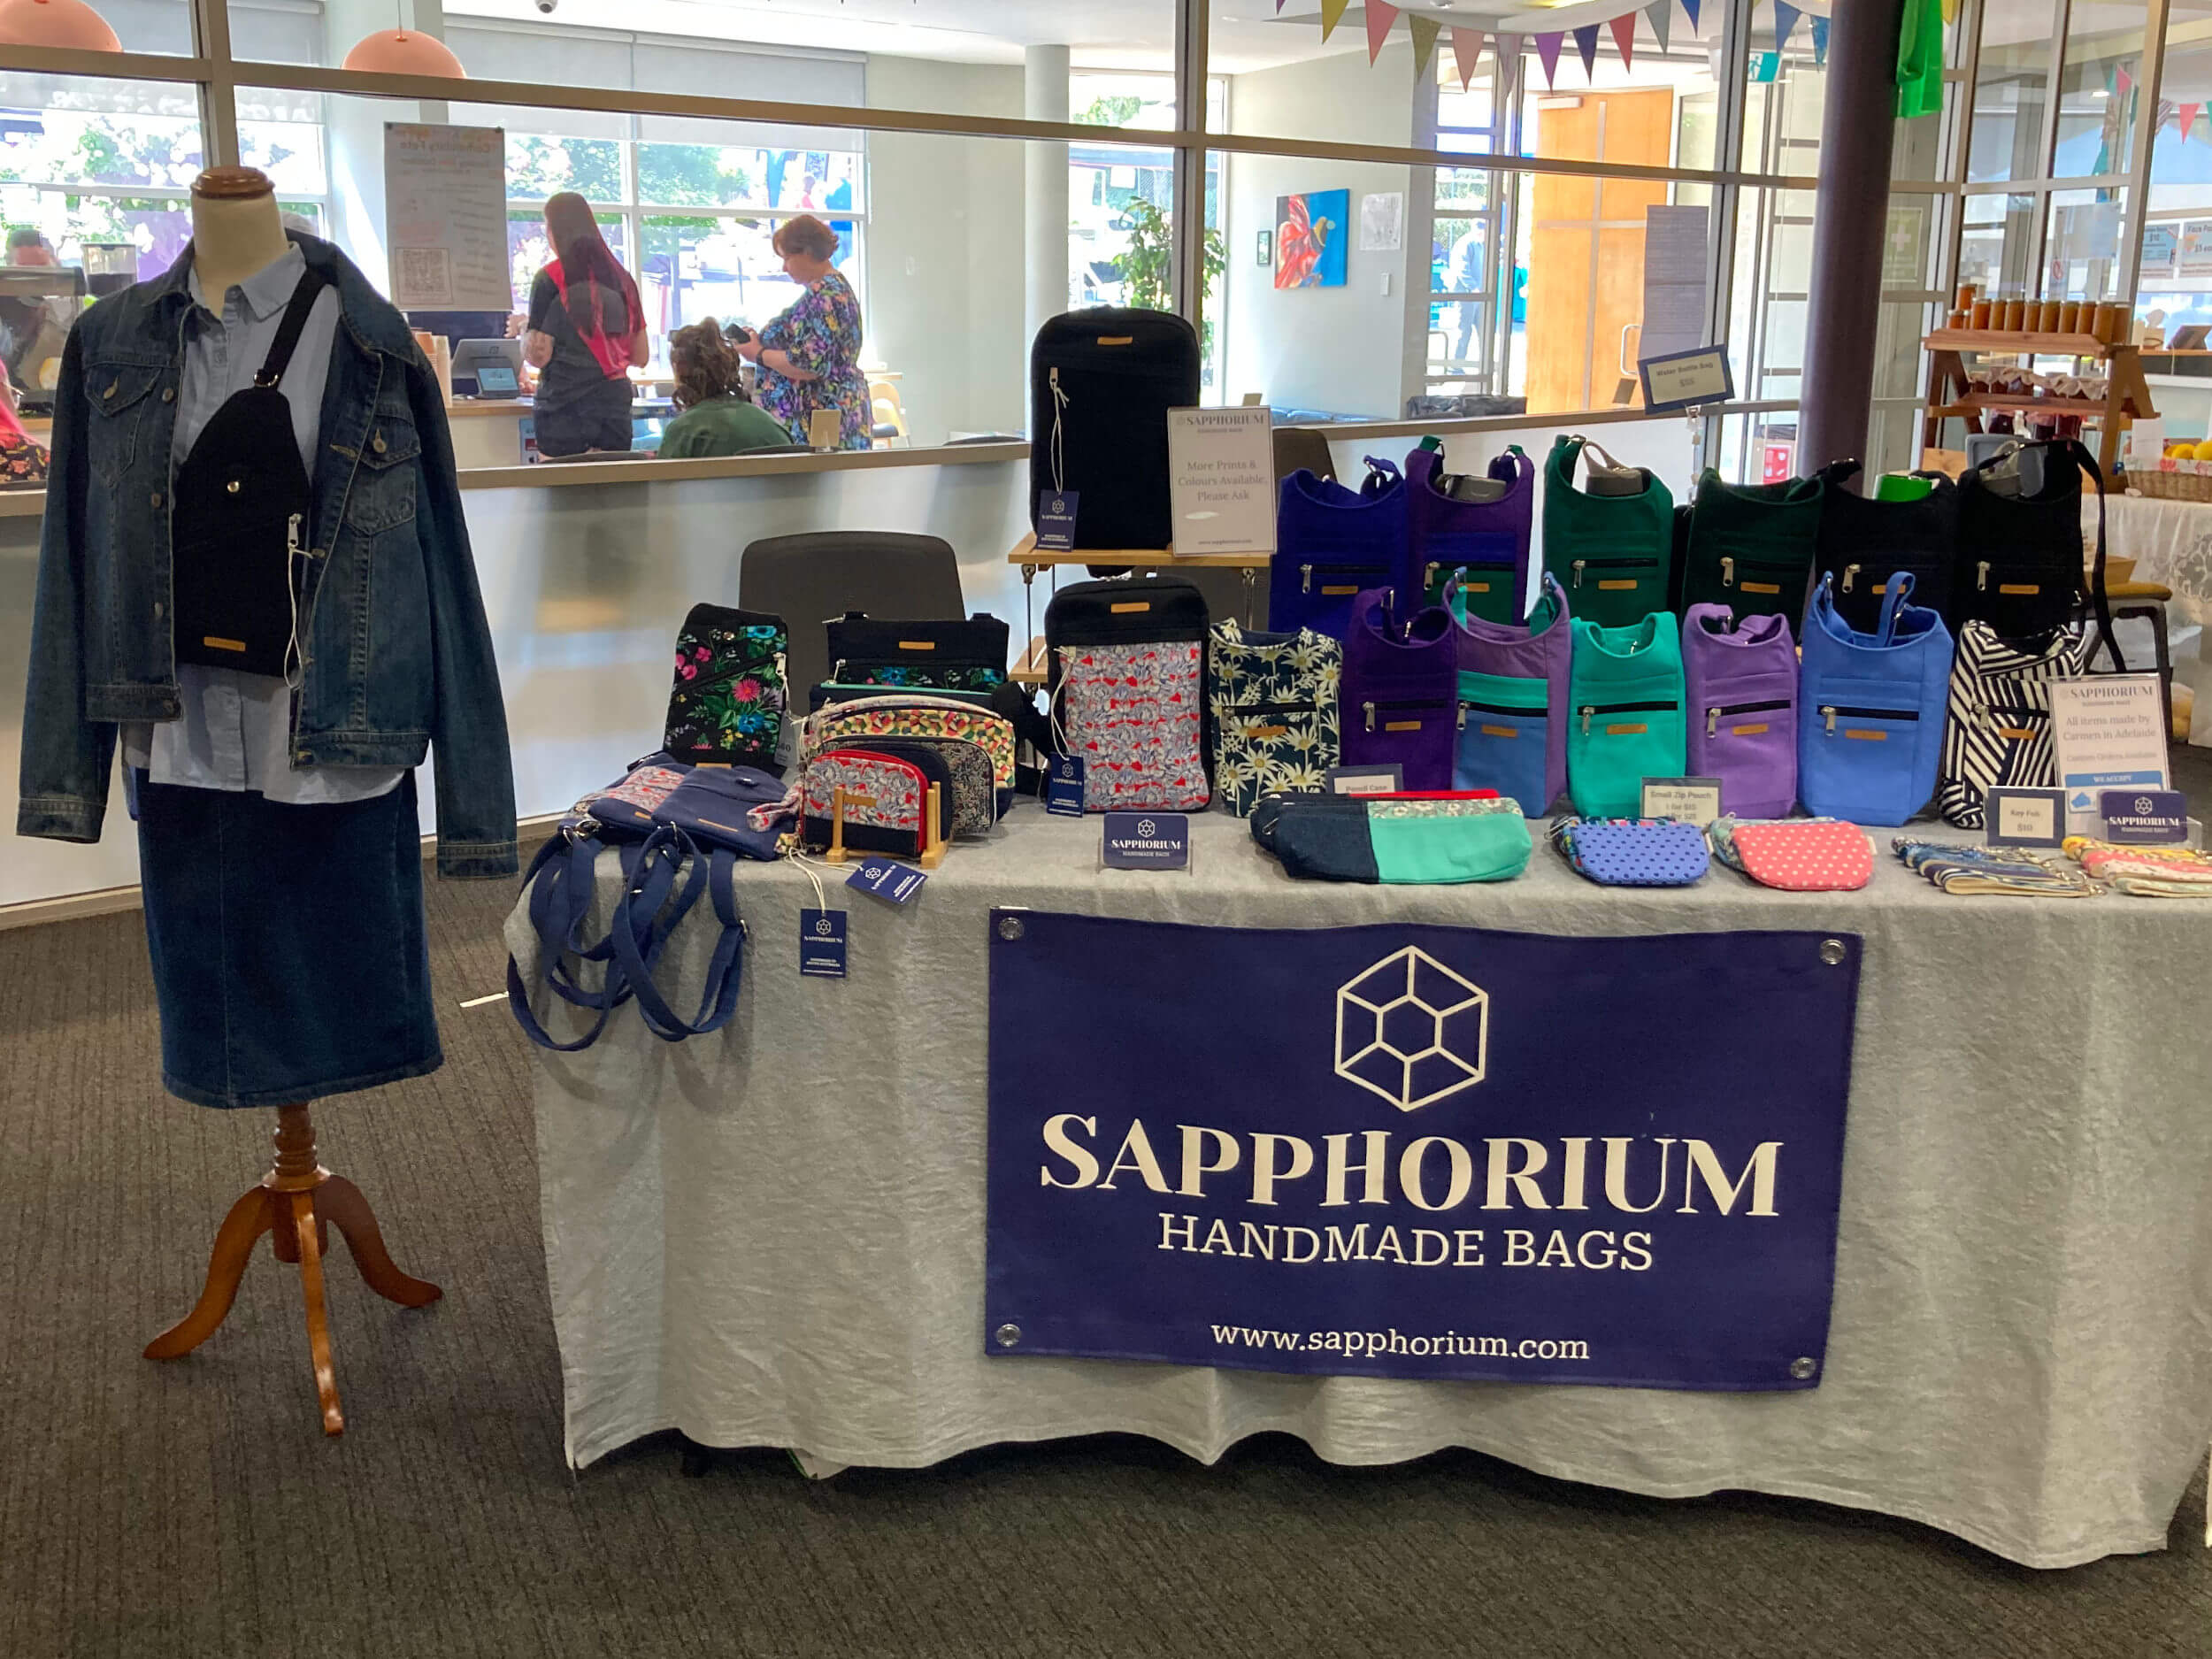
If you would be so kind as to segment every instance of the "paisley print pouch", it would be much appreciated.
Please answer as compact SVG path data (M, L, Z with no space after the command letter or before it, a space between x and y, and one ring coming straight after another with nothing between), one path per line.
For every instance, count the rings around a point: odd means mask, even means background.
M746 764L778 772L776 759L787 700L785 660L787 634L780 618L703 603L693 606L680 631L664 746L669 755L686 762Z
M878 741L878 747L895 755L921 751L933 756L941 762L949 778L947 834L953 837L986 834L997 820L996 794L990 757L979 744L964 739L920 735Z
M1012 723L1005 717L962 701L918 694L860 697L827 705L807 720L800 746L803 759L836 744L865 744L871 740L891 738L937 738L963 740L979 746L991 760L995 788L1010 792L1014 785L1015 744Z
M1214 625L1207 666L1207 701L1212 718L1212 749L1215 781L1224 804L1236 816L1248 817L1263 793L1323 788L1327 770L1339 764L1338 691L1342 656L1340 641L1308 628L1290 634L1245 633L1233 619Z

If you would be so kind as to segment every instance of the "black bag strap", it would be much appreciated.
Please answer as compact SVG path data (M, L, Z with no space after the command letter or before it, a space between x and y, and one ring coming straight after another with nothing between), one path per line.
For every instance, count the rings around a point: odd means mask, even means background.
M268 356L253 382L257 388L276 388L288 365L312 308L326 281L321 273L311 267L304 272L289 301Z
M2097 494L2097 531L2095 554L2089 588L2099 636L2108 651L2116 672L2128 672L2113 626L2107 581L2106 484L2096 457L2079 440L2064 440L2063 447L2092 478ZM2096 651L2093 641L2084 661L2093 660Z

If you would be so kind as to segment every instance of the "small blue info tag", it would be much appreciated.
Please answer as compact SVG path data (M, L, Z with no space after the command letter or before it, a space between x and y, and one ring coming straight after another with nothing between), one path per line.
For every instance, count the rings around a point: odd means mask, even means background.
M858 889L895 906L906 904L919 890L927 879L926 872L879 856L866 857L848 880L847 886Z
M844 911L803 908L800 912L800 971L803 976L844 978L847 962L846 915Z
M1182 814L1114 811L1104 814L1103 857L1108 867L1146 869L1187 869L1189 856L1188 818Z
M1056 491L1048 489L1040 492L1036 536L1036 548L1044 550L1065 551L1073 549L1079 493L1071 490Z
M1047 776L1046 805L1048 812L1055 815L1081 817L1084 810L1084 761L1078 756L1053 756L1049 760Z
M2179 791L2148 789L2107 789L2099 795L2099 810L2104 824L2104 839L2118 844L2180 844L2187 840L2186 802Z

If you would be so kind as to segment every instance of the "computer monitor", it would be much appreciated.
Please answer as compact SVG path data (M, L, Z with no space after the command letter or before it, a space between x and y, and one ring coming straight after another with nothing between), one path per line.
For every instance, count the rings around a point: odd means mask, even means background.
M467 339L457 342L453 349L452 374L455 396L514 397L518 394L522 361L520 342L511 338Z

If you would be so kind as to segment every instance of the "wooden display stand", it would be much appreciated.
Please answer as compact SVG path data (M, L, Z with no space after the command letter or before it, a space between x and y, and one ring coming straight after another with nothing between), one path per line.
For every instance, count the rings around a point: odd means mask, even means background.
M924 848L915 861L924 869L934 870L941 862L947 844L941 833L942 786L933 782L929 787L925 811ZM833 786L831 843L824 855L825 862L841 864L852 856L851 851L844 846L842 838L849 794L844 785ZM872 797L850 796L855 804L875 804Z
M345 1426L336 1388L326 1305L322 1263L327 1247L327 1225L336 1225L362 1276L374 1292L404 1307L421 1307L441 1299L439 1286L405 1275L391 1261L367 1200L354 1184L319 1165L309 1108L300 1104L279 1107L272 1171L234 1204L218 1233L204 1290L187 1318L150 1341L142 1352L147 1359L179 1358L204 1342L225 1319L260 1234L272 1232L275 1258L301 1267L311 1359L326 1434L339 1435Z
M1983 412L2000 410L2085 416L2100 422L2099 462L2108 476L2119 457L2121 437L2130 421L2155 418L2149 386L2144 378L2139 349L2133 344L2108 345L2089 334L2042 334L2014 331L1940 329L1925 335L1923 344L1932 356L1924 424L1923 449L1935 448L1939 422L1946 418L1964 418L1970 432L1981 433ZM2096 398L2037 398L2016 395L1972 391L1963 359L1969 352L2007 354L2024 357L2060 356L2103 362L2108 380L2105 396Z
M1036 575L1044 569L1072 565L1125 566L1148 569L1177 567L1240 570L1245 591L1245 626L1257 626L1254 608L1257 573L1271 566L1273 554L1261 551L1177 555L1172 548L1131 549L1080 549L1069 550L1041 549L1033 532L1025 534L1008 556L1010 563L1019 566L1025 587L1025 634L1031 641L1009 676L1017 683L1041 686L1047 682L1047 658L1042 636L1035 634L1031 590Z

